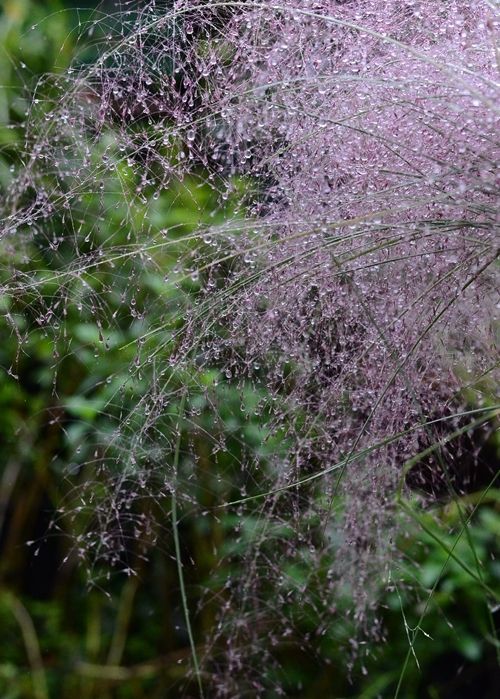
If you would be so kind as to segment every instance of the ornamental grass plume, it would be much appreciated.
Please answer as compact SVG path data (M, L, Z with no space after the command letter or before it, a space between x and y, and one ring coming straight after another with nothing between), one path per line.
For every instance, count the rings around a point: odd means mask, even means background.
M237 520L230 550L217 552L215 567L221 571L216 629L193 666L198 675L213 678L213 697L260 696L269 688L271 671L263 678L258 667L278 667L284 644L313 648L321 657L320 639L347 621L381 639L384 635L370 611L391 571L403 500L415 488L424 506L445 483L451 497L466 486L459 465L469 458L472 481L480 447L463 436L474 428L483 442L494 426L492 402L484 394L497 372L498 294L498 9L494 2L459 0L295 0L289 3L181 1L149 4L139 10L124 2L122 14L107 26L101 18L85 29L101 33L98 56L38 85L27 114L23 163L4 199L2 226L6 243L17 250L34 242L59 261L57 290L43 294L38 273L15 266L3 292L19 299L54 340L64 335L64 315L82 304L103 337L122 315L111 314L113 282L99 275L110 264L114 275L130 274L130 290L122 296L123 313L141 325L131 373L151 383L128 414L117 413L91 461L108 484L105 509L92 478L81 496L96 518L77 544L80 554L101 557L121 565L129 525L137 538L163 525L161 516L134 512L134 503L148 494L156 501L173 495L192 517L231 511ZM201 395L217 424L230 385L241 392L241 413L260 426L261 443L241 447L239 472L208 486L192 439L180 433L183 420L203 430L194 394ZM159 252L176 257L164 280L179 290L173 322L171 301L160 306L152 326L145 326L148 309L135 303L134 284L140 269L165 264ZM158 204L171 188L188 193L200 188L208 193L189 229L162 229ZM214 473L232 449L222 417L206 458ZM116 241L96 236L101 222L118 215ZM107 199L108 183L121 190L126 206L115 213ZM198 489L210 489L209 507L204 507ZM211 370L220 377L209 386L203 379ZM168 405L175 405L176 418L166 417Z

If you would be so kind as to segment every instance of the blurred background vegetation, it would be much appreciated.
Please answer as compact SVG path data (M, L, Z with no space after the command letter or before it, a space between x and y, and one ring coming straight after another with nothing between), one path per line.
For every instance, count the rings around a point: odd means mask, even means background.
M85 465L119 417L120 410L129 409L146 390L149 376L130 373L141 332L158 324L157 307L163 308L161 328L148 342L159 363L168 361L164 347L197 280L172 285L164 275L176 265L179 250L174 245L156 257L156 276L133 255L118 275L103 269L84 284L73 279L64 290L80 298L63 323L68 339L40 322L36 298L31 292L0 300L0 697L4 699L88 699L196 696L196 686L182 684L190 654L171 543L143 537L130 545L120 568L135 567L139 575L114 574L103 592L98 585L90 586L87 567L80 562L75 541L91 527L91 512L67 519L64 508L86 477ZM463 505L475 507L468 531L482 565L480 577L469 575L476 565L469 540L463 535L457 504L442 504L408 529L400 544L405 564L396 568L393 588L384 594L381 608L388 641L368 646L364 659L350 668L352 628L340 621L318 644L330 663L320 672L314 657L278 650L287 697L392 697L402 676L400 698L496 697L500 681L497 658L500 649L491 625L499 622L499 609L489 608L482 588L499 588L500 490L494 487L484 494L470 494ZM64 71L74 55L79 24L92 13L92 2L78 2L79 10L65 8L63 1L3 0L0 18L0 187L7 187L19 157L19 140L31 92L40 74ZM238 494L238 449L262 449L263 433L239 410L240 396L209 373L200 380L224 392L223 411L217 425L200 392L197 408L197 426L233 442L234 463L227 457L205 466L211 488L228 487L227 498ZM190 608L196 610L201 591L213 585L212 544L216 538L220 546L234 523L228 512L216 527L195 519L182 530L183 558L193 563L184 568ZM210 192L188 181L164 193L152 206L144 206L154 235L163 228L178 226L179 244L209 205ZM72 259L63 242L55 255L49 245L29 243L22 253L0 242L0 275L9 275L12 266L37 274L42 295L61 293L58 279ZM123 221L126 206L110 180L104 197L90 196L86 202L89 222L100 218L100 227L79 230L81 249L124 244ZM209 606L193 614L194 637L202 645L214 620ZM201 464L208 458L198 432L186 421L183 439L197 442ZM104 310L98 300L101 288L113 289ZM136 427L131 424L120 448L124 453ZM93 572L95 581L107 571L105 565ZM103 338L94 319L102 314ZM64 239L64 220L54 222ZM123 298L129 299L129 314L124 313ZM169 322L165 322L165 308L170 309Z

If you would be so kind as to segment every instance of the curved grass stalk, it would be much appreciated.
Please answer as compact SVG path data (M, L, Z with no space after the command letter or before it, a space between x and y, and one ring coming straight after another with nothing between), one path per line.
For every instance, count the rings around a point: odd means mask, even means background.
M500 414L500 404L489 407L470 410L418 424L378 442L355 453L352 453L340 461L325 469L275 489L269 490L265 492L221 504L216 509L225 508L246 503L250 501L264 498L305 484L314 481L340 469L345 469L348 464L358 460L389 444L396 442L405 436L419 429L424 429L428 426L458 417L487 411L489 414L472 422L468 425L458 430L441 442L426 449L414 457L418 461L417 457L425 458L425 456L440 448L443 444L496 417ZM414 465L412 460L410 467Z

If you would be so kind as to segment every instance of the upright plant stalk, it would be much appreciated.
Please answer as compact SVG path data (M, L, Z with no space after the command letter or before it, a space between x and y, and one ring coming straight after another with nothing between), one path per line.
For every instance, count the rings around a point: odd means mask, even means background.
M199 689L200 697L204 697L200 668L193 636L187 599L182 564L178 528L176 487L181 439L181 422L184 411L186 396L185 391L181 398L179 409L179 414L177 424L177 436L174 457L173 469L174 471L174 485L172 490L171 503L171 514L173 535L178 575L185 621L188 634L195 672Z
M49 699L46 676L39 642L34 624L27 610L20 600L10 593L4 593L12 613L19 625L23 639L31 669L33 689L35 699Z

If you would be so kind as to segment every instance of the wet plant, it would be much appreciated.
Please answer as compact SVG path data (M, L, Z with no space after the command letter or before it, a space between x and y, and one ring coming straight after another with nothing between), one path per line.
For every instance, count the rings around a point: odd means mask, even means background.
M381 590L394 588L400 556L396 542L409 521L424 523L424 513L438 501L454 501L461 517L457 539L469 542L473 564L464 562L443 539L446 555L482 586L487 609L498 603L498 592L482 582L482 564L467 533L473 512L461 497L468 491L491 488L495 478L498 362L498 9L495 2L458 0L296 1L291 4L181 0L176 2L122 3L116 15L95 14L80 27L81 52L69 68L34 85L19 133L19 152L2 201L2 245L7 253L1 288L5 316L18 340L19 354L7 371L16 376L34 331L41 333L52 350L55 404L66 358L86 345L98 360L116 344L130 370L124 382L107 375L108 392L89 384L86 402L61 405L52 418L78 434L66 478L74 480L74 495L51 522L57 532L68 517L81 523L74 549L96 582L101 571L135 571L130 542L142 541L141 560L152 546L165 546L176 558L184 619L199 695L227 697L287 695L291 682L279 671L284 652L313 653L321 664L323 645L348 627L354 662L363 663L363 638L376 642L386 637L376 611ZM214 585L187 597L184 578L183 525L205 520ZM193 635L192 619L208 610L213 623L200 640ZM68 319L78 316L86 330L79 339L67 334ZM84 427L91 410L103 417L97 430ZM495 621L491 612L489 633L495 644ZM408 638L411 653L420 624ZM399 695L406 668L393 689Z

